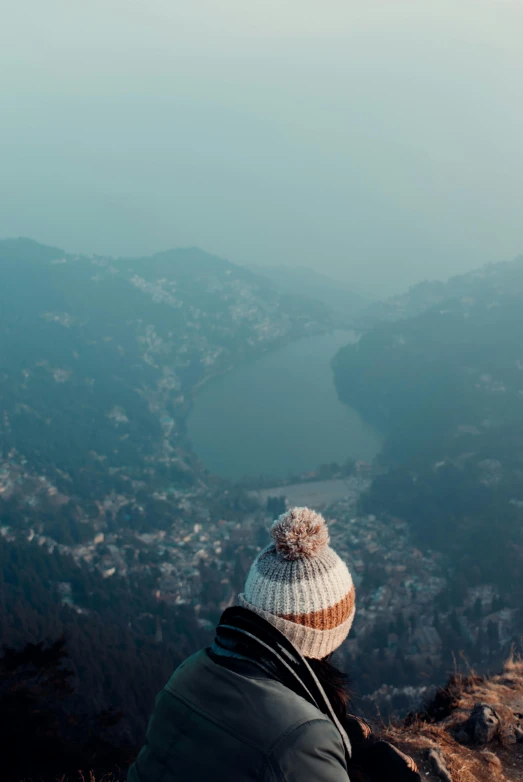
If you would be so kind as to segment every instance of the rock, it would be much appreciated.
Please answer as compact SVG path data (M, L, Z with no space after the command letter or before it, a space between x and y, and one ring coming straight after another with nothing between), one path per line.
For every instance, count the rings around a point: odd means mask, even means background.
M444 782L453 782L452 777L447 767L443 754L441 750L433 748L428 753L428 759L436 775Z
M493 708L487 704L483 703L476 703L467 721L463 727L474 744L485 744L492 740L498 732L500 725L500 720L497 714Z
M461 744L466 745L471 743L471 738L467 731L466 731L463 726L459 728L454 732L454 739Z

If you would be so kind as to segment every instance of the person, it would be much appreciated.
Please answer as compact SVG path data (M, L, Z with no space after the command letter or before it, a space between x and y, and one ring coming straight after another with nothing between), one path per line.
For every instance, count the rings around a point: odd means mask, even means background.
M271 528L272 541L255 559L236 605L223 611L212 647L199 651L180 665L157 698L144 745L128 775L128 782L179 782L183 780L223 782L354 782L361 780L400 782L420 779L414 762L390 745L375 738L366 722L346 713L349 699L345 677L331 664L331 655L347 637L355 615L355 589L348 567L331 548L327 524L321 515L309 509L296 507L279 516Z

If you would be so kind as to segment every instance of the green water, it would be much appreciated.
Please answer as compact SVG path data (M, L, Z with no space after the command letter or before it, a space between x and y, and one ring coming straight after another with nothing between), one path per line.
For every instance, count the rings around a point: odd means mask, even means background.
M198 394L188 422L188 432L194 448L203 463L212 473L231 479L262 475L282 477L315 469L320 464L335 461L342 464L348 457L368 461L381 449L382 437L361 419L356 411L341 404L336 395L330 363L338 349L355 338L350 332L336 332L332 334L302 339L240 367L208 383Z

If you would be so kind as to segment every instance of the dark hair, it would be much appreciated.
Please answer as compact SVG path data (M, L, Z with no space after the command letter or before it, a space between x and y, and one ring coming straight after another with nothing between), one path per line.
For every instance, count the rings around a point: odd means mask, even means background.
M332 654L322 659L318 659L306 658L308 662L323 688L332 707L336 715L340 721L344 719L347 712L347 708L351 695L349 687L349 680L348 676L333 665L331 661Z

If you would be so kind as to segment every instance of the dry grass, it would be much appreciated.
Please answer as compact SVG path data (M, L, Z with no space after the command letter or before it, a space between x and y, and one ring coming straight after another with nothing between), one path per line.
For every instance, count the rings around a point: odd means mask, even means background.
M523 661L511 655L501 674L489 678L479 677L472 671L466 676L454 676L443 696L443 716L438 718L430 717L430 709L414 719L406 726L390 726L385 729L386 738L414 757L424 778L436 782L437 778L434 774L427 759L427 753L432 748L439 748L442 752L453 782L523 782L523 744L516 744L514 729L523 723ZM487 703L495 709L501 721L501 729L498 736L485 747L464 746L453 737L454 730L464 723L477 702ZM448 704L448 713L444 715L445 705Z

